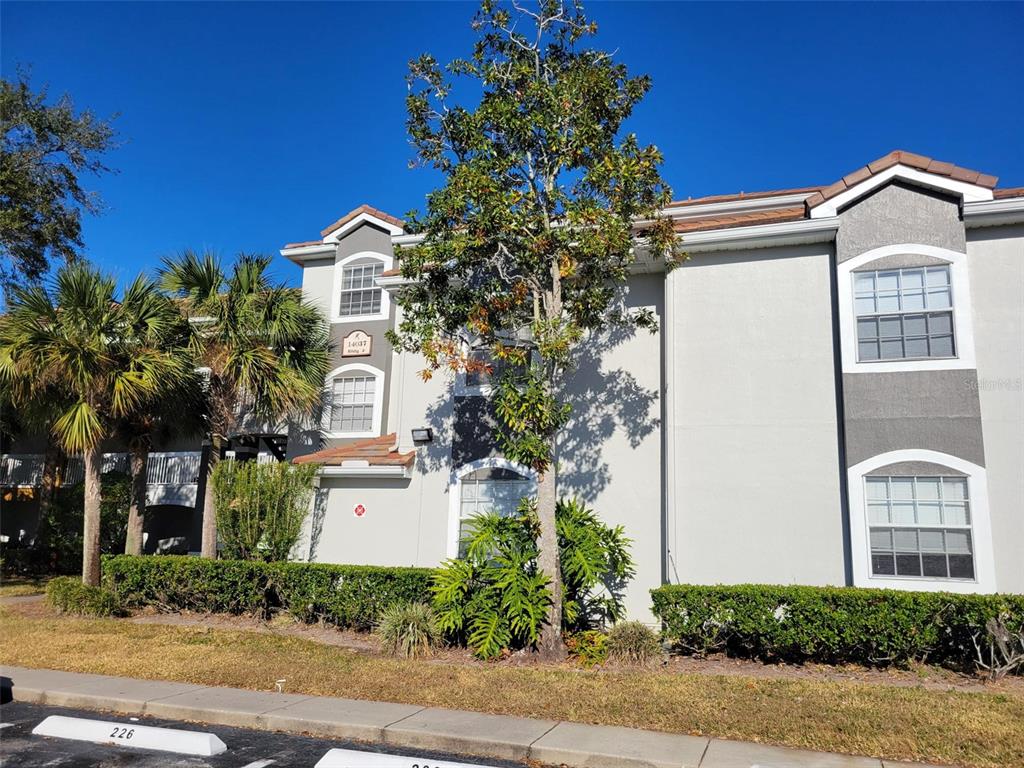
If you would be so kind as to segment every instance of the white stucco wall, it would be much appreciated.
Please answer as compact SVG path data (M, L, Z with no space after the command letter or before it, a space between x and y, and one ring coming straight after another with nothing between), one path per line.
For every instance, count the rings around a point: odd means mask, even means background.
M829 269L831 245L820 244L695 256L670 274L667 295L670 306L668 417L668 484L673 506L669 516L669 581L681 583L795 583L817 585L844 584L844 524L841 505Z
M1024 592L1024 408L1024 225L969 230L967 248L974 319L974 330L983 436L997 588L1001 592Z

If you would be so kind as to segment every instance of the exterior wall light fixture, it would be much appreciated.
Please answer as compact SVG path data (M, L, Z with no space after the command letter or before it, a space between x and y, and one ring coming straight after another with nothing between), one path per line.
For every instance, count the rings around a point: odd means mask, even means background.
M413 443L430 443L433 439L433 433L432 428L426 427L419 428L414 428L411 431Z

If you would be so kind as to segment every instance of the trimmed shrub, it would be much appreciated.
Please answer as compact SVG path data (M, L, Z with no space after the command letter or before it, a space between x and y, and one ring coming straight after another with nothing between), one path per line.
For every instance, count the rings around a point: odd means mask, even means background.
M665 635L678 650L699 655L719 650L732 655L771 661L905 665L913 661L941 664L961 669L975 669L975 640L986 638L988 620L1001 615L1012 632L1024 628L1024 596L938 593L838 587L773 586L759 585L719 586L668 585L652 590L654 612L665 624Z
M622 663L641 666L647 666L662 656L663 652L658 634L649 627L638 621L625 621L615 625L609 630L607 642L608 659Z
M383 649L392 655L410 658L429 654L432 649L442 639L436 616L430 605L421 602L404 604L395 604L385 609L380 616L376 630Z
M300 536L302 524L308 513L309 503L314 491L313 480L318 468L315 464L295 465L285 462L262 464L255 461L239 462L232 460L218 462L213 472L214 500L218 529L226 559L281 561L286 559Z
M241 614L268 615L272 608L283 608L301 622L322 622L345 628L372 629L384 608L396 603L429 602L431 595L430 587L434 572L430 569L339 565L292 562L269 563L239 560L210 560L188 556L119 556L103 558L104 582L125 605L139 606L148 605L171 611L184 610Z
M589 667L604 663L608 657L608 636L603 632L596 630L588 630L567 635L565 640L568 653L578 661L582 666Z
M64 576L54 578L47 584L45 596L46 602L52 607L62 613L95 616L109 616L118 615L122 612L115 596L108 589L86 585L77 577Z

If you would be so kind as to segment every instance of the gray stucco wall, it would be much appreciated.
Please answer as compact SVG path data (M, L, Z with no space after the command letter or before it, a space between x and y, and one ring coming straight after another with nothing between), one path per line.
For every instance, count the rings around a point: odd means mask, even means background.
M852 466L873 456L899 449L928 449L956 456L983 466L985 462L981 417L977 391L978 379L975 370L937 370L844 374L843 379L846 420L847 465Z
M670 581L684 583L793 583L821 585L845 584L844 529L839 467L839 442L831 311L830 243L696 256L669 275L673 322L668 362L672 367L667 400L671 465L666 469L674 506L669 513Z
M995 553L997 587L1002 592L1024 593L1024 225L969 230L967 242L978 370L977 391L983 428L992 530Z
M963 252L965 240L963 224L960 220L957 201L922 188L895 182L879 189L841 212L841 225L836 237L836 258L839 263L877 247L901 243L918 243Z

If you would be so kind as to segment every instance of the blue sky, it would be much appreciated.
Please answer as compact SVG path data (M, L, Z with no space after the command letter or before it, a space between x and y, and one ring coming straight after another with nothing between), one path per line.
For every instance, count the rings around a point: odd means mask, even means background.
M228 257L239 251L275 252L284 242L314 238L321 228L363 201L397 215L419 205L438 177L407 166L412 156L404 131L405 62L425 51L443 61L470 52L473 3L73 3L5 2L0 12L3 73L9 77L17 64L31 65L34 83L48 82L54 95L64 91L102 115L120 113L116 125L125 143L108 158L120 173L88 182L104 196L109 211L83 225L89 257L126 280L183 247L210 247ZM1024 186L1024 70L1019 59L1024 3L981 4L733 4L593 2L587 9L600 26L599 42L637 72L653 76L653 90L627 126L665 154L664 174L678 197L828 183L891 149L906 149L1000 176L1000 186ZM277 256L276 273L297 282L299 269Z

